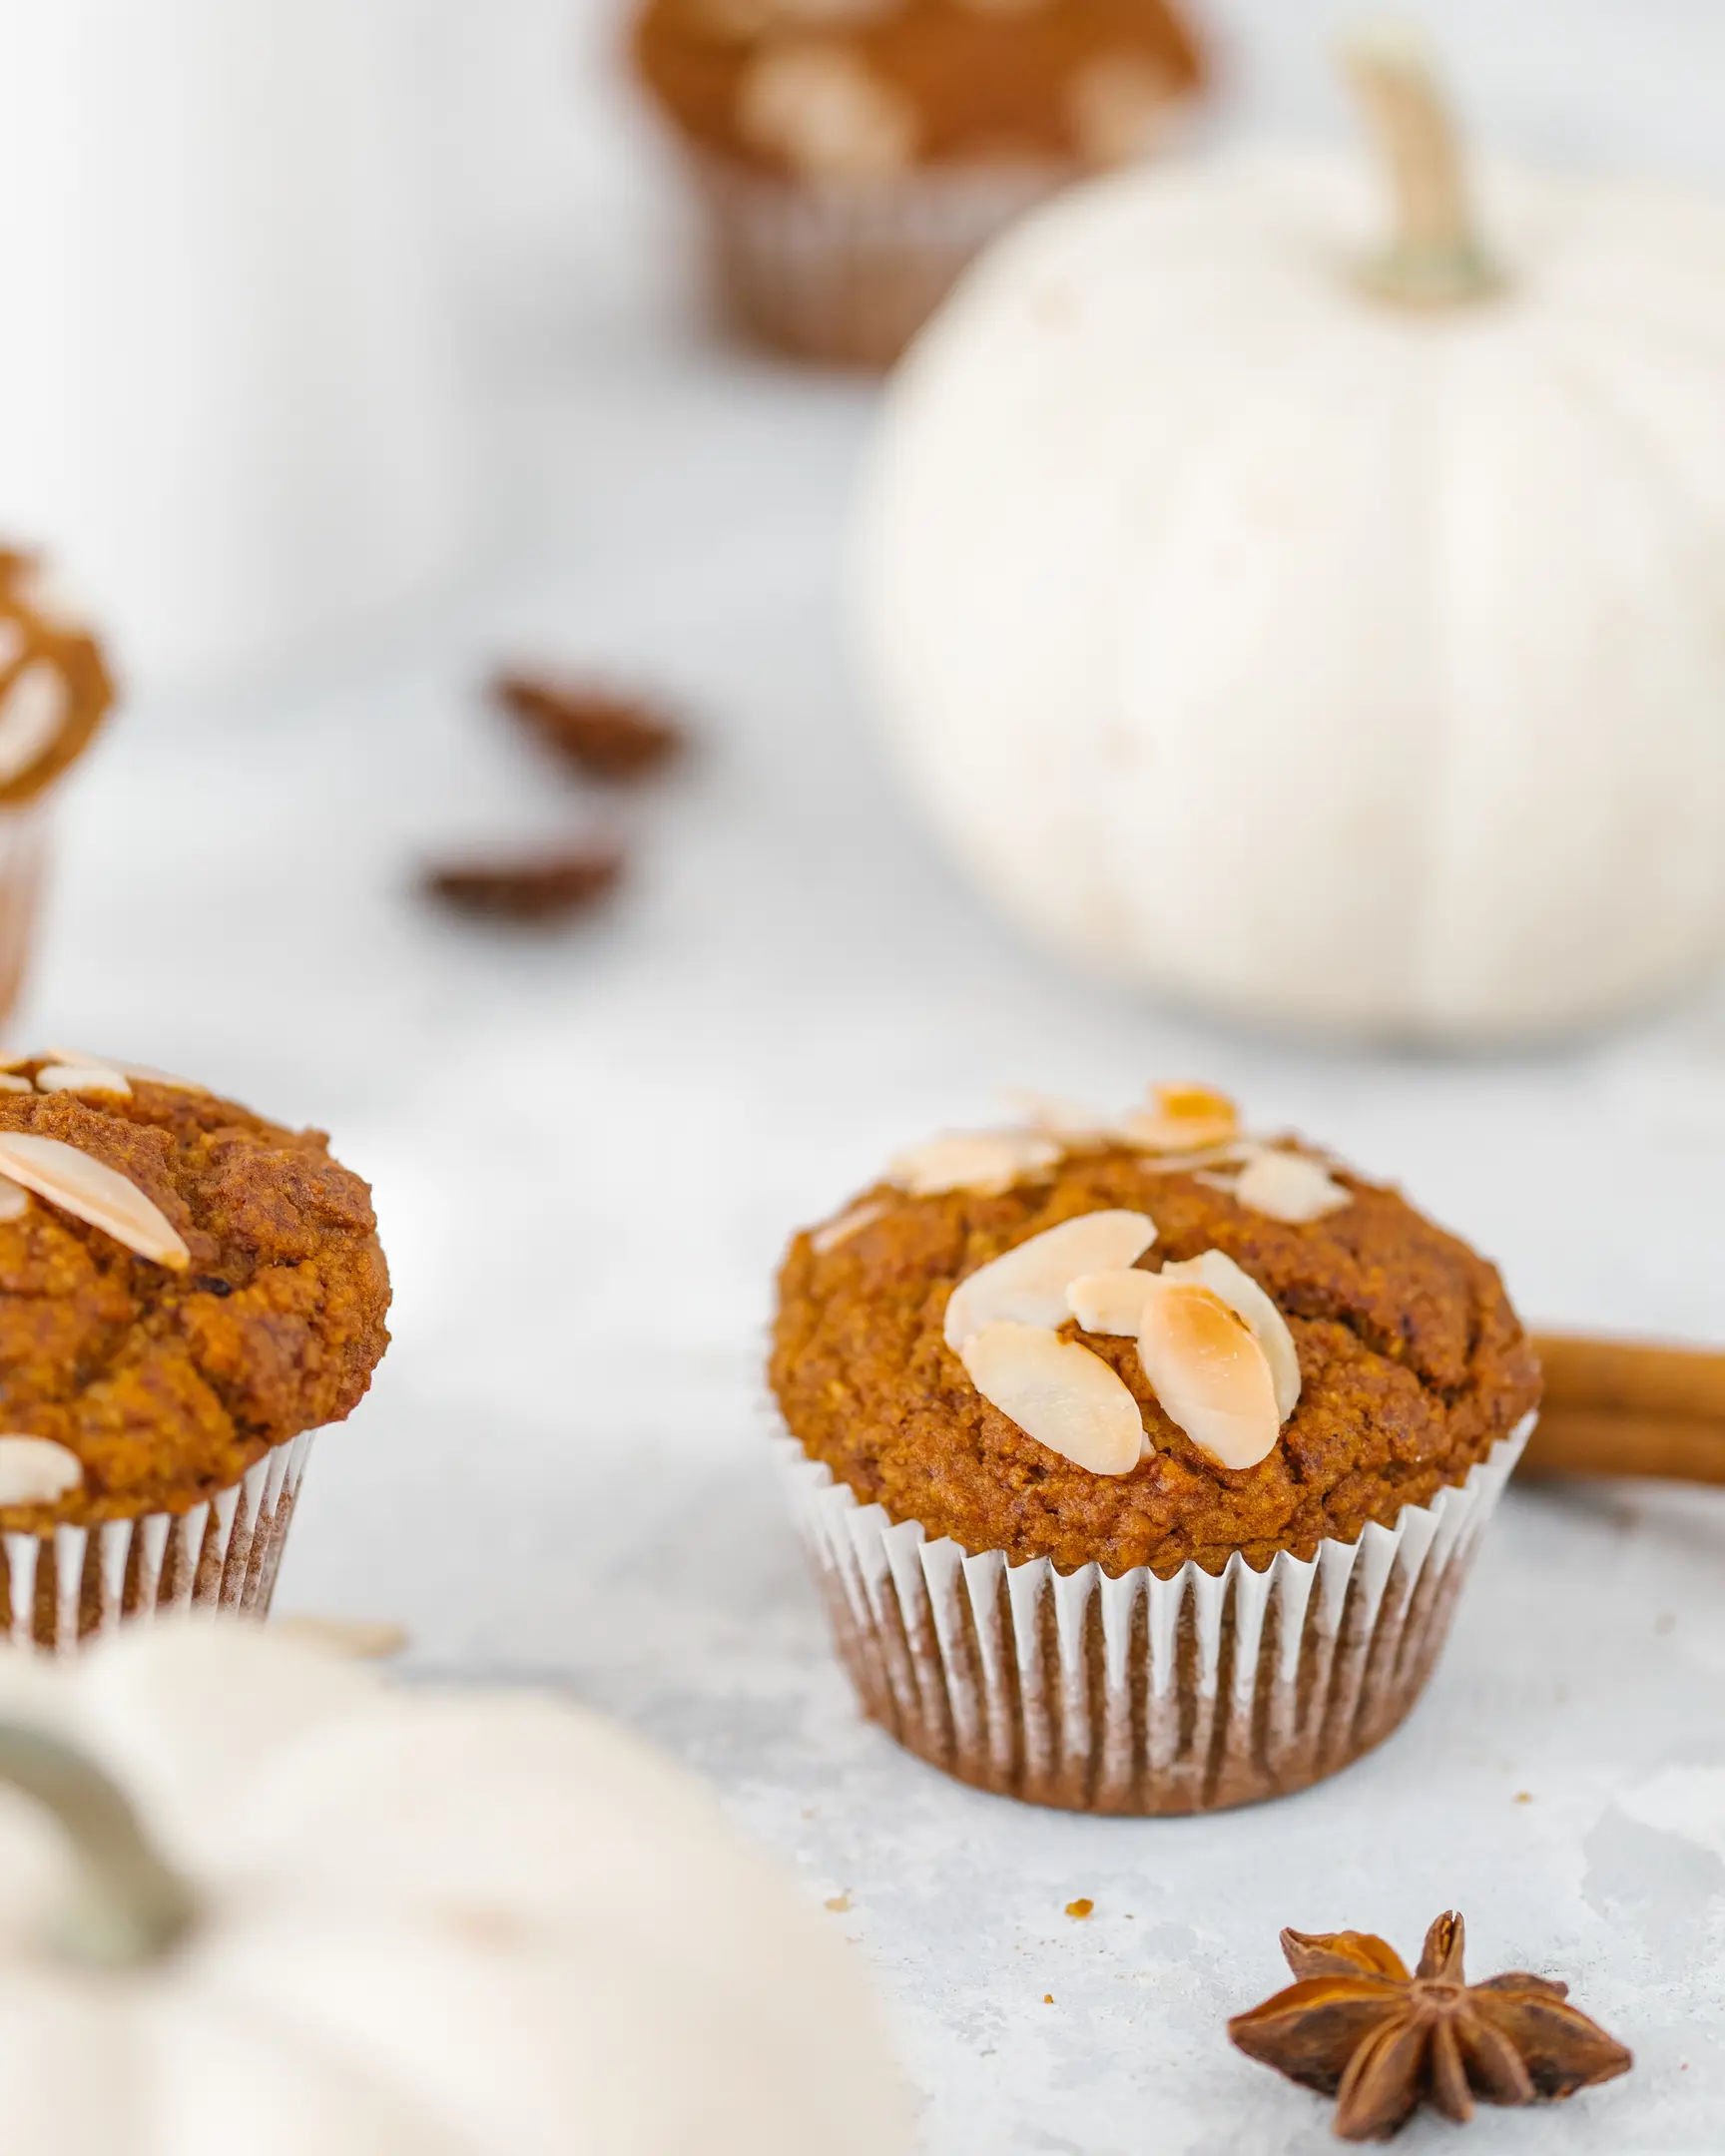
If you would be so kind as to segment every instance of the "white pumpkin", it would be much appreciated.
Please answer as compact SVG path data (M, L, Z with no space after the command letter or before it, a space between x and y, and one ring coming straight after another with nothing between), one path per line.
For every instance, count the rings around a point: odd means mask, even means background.
M1390 155L1400 239L1362 275L1384 207L1365 160L1261 158L1135 173L1073 195L1015 231L975 270L896 378L864 495L854 571L863 659L912 784L976 876L1021 922L1091 964L1229 1014L1378 1036L1491 1040L1569 1028L1630 1007L1693 975L1725 946L1725 210L1623 185L1499 175L1474 244L1439 105L1414 52L1382 42L1354 56Z
M0 2129L12 2156L577 2156L890 2155L908 2147L888 2053L861 1972L830 1919L805 1907L684 1775L605 1723L549 1698L389 1690L350 1664L241 1628L194 1624L137 1630L65 1668L8 1655L0 1670Z

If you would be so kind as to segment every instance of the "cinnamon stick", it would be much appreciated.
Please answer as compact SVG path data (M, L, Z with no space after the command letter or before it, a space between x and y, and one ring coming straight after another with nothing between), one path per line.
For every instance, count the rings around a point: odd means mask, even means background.
M1577 1473L1636 1475L1725 1484L1725 1352L1591 1336L1554 1335L1534 1341L1545 1371L1545 1402L1518 1471L1526 1474Z

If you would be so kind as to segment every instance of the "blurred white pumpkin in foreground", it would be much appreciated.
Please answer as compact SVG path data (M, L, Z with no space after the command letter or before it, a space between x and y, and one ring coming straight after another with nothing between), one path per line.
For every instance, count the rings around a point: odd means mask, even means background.
M1485 248L1474 246L1440 108L1413 52L1385 42L1356 53L1356 72L1391 154L1400 236L1369 276L1359 273L1386 213L1365 161L1267 159L1125 177L1070 196L998 245L915 348L893 387L862 514L856 570L863 659L911 781L964 860L1011 914L1085 961L1225 1012L1299 1026L1441 1041L1526 1036L1601 1019L1683 981L1725 945L1725 211L1625 187L1519 178L1486 190Z
M0 2120L11 2156L893 2156L907 2147L888 2055L861 1972L838 1933L735 1837L700 1788L630 1738L578 1710L542 1697L394 1691L348 1664L241 1627L141 1628L63 1669L17 1656L0 1658Z

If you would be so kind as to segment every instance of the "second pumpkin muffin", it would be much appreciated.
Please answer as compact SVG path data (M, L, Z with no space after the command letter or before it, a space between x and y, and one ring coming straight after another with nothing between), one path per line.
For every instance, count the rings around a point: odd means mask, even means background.
M1113 1126L1064 1114L1041 1127L934 1141L833 1222L795 1240L782 1273L771 1379L802 1456L792 1462L851 1666L868 1708L914 1749L984 1786L1099 1810L1190 1810L1304 1786L1385 1737L1414 1703L1442 1641L1454 1592L1539 1391L1536 1361L1494 1269L1401 1198L1292 1143L1247 1140L1217 1095L1181 1088Z
M64 1645L128 1616L188 1605L266 1613L311 1432L346 1415L362 1396L387 1343L388 1276L365 1183L330 1157L322 1133L285 1129L192 1083L139 1067L55 1053L7 1060L0 1077L0 1525L7 1626L14 1641Z

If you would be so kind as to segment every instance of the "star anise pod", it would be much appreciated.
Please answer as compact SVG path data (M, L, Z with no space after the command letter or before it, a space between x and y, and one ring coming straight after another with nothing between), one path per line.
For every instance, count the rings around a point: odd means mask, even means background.
M1247 2054L1305 2085L1339 2098L1333 2128L1340 2139L1358 2141L1392 2138L1423 2100L1456 2123L1471 2118L1474 2096L1505 2106L1560 2098L1629 2070L1632 2054L1568 2002L1566 1984L1524 1972L1511 1972L1469 1985L1463 1975L1464 1926L1459 1914L1447 1911L1432 1924L1413 1975L1385 1939L1357 1931L1312 1936L1285 1928L1280 1944L1298 1981L1229 2024L1230 2037Z
M665 714L639 698L578 681L556 680L517 671L505 671L496 677L491 690L498 702L547 748L587 776L612 781L632 781L674 759L686 745L684 731Z

